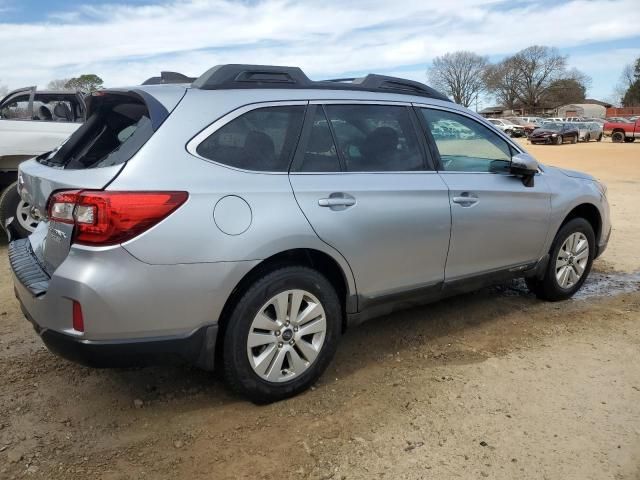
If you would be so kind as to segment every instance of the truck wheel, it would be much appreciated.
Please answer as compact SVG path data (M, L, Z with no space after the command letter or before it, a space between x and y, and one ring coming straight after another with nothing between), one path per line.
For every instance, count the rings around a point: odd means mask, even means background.
M589 274L595 254L595 236L591 224L583 218L574 218L565 224L558 232L551 247L549 263L544 276L541 280L534 278L525 279L528 287L538 298L549 301L556 301L568 299L581 287Z
M612 134L612 142L617 143L621 143L625 140L625 136L623 132L621 132L617 131Z
M38 221L32 217L30 212L31 206L22 200L17 190L17 183L15 182L6 188L0 197L0 225L4 228L10 229L12 238L24 238L30 235L37 227Z
M625 137L624 142L627 143L633 143L635 140L635 138L631 137Z

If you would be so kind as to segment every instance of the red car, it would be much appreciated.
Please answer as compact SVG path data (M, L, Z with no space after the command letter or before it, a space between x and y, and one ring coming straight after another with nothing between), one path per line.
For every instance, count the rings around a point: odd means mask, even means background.
M640 138L640 117L633 122L628 122L616 121L606 122L603 127L603 133L607 136L611 136L613 142L619 143L624 142L629 143L635 141L636 138Z

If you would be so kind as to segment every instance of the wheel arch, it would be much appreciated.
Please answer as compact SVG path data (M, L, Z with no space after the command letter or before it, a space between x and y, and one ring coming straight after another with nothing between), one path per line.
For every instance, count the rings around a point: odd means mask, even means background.
M571 220L575 218L583 218L589 222L593 228L596 240L596 243L599 243L602 229L602 217L598 208L593 203L582 203L573 208L566 216L558 229L558 230Z
M215 351L218 358L222 354L225 332L233 307L247 289L259 278L276 269L291 266L306 266L318 271L326 277L335 288L343 307L342 329L345 330L347 325L347 313L353 311L357 308L356 301L356 293L349 281L348 276L352 272L346 272L337 260L327 253L314 248L298 248L280 252L263 260L244 275L234 288L228 297L222 310L218 322L218 331ZM215 364L220 364L217 358Z

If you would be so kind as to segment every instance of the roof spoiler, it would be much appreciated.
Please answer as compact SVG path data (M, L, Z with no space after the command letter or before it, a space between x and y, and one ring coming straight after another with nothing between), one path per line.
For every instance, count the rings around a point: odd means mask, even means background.
M205 90L230 89L283 88L347 90L355 90L406 94L426 97L449 101L445 95L426 85L415 81L394 77L373 74L369 74L364 77L317 81L311 81L299 67L261 65L225 64L213 67L192 82L192 88L197 88Z
M159 77L150 77L141 84L144 85L173 84L184 83L192 83L196 78L187 76L183 74L176 72L162 71Z

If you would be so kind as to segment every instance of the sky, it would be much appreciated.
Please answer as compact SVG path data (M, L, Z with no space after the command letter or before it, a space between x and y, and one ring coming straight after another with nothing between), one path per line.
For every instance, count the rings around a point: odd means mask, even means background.
M72 0L0 0L0 85L12 89L29 85L44 87L52 79L67 78L84 73L96 73L111 87L138 84L163 70L176 71L192 76L198 76L212 66L225 63L250 63L300 66L313 79L357 76L371 72L398 76L426 82L426 69L434 57L458 50L470 50L496 61L532 44L552 46L569 56L569 67L577 68L593 78L587 97L610 100L623 68L640 56L640 0L540 0L533 2L517 0L402 0L235 0L114 0L106 1Z

